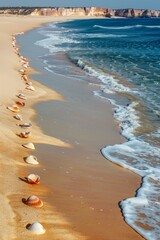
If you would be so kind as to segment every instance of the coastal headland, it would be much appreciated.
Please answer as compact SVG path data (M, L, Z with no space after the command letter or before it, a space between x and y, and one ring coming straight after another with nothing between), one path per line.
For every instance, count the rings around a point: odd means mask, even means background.
M77 87L80 91L84 90L84 98L88 99L88 108L105 112L103 118L107 120L102 123L100 118L95 117L91 125L90 118L84 118L80 111L76 121L83 122L84 126L90 125L90 133L97 122L100 129L94 132L95 138L89 136L86 128L86 134L85 143L91 142L87 139L92 138L92 144L85 147L89 153L86 167L82 166L79 161L83 155L81 148L76 149L71 141L64 141L59 137L48 136L36 124L33 120L36 114L32 107L36 103L49 100L60 102L62 110L65 109L66 100L61 92L54 91L39 83L30 78L30 74L35 71L28 64L27 68L23 61L26 57L19 54L19 46L15 45L12 41L17 34L21 34L45 23L79 18L77 17L55 16L36 16L41 14L29 14L29 16L0 16L0 24L1 40L0 49L1 53L0 64L0 109L1 113L0 134L1 138L0 153L1 180L0 187L0 209L1 213L0 220L0 240L24 239L39 240L37 239L86 240L84 239L106 240L121 239L126 240L143 239L124 222L118 203L121 200L133 196L140 183L140 178L136 175L128 171L106 161L101 155L99 151L105 144L112 144L124 141L118 132L118 128L113 120L111 106L105 104L105 111L103 111L104 103L91 96L87 97L92 87L85 85L78 87L79 83L71 84L73 92ZM60 155L60 148L64 151L69 151L70 161L72 160L72 148L74 154L76 153L78 157L74 164L78 166L75 173L78 180L70 185L70 181L65 183L63 178L52 193L47 183L52 181L52 175L46 173L49 166L48 162L39 165L37 169L41 169L48 179L42 178L44 180L38 186L34 186L25 181L28 173L32 173L36 171L36 167L28 167L23 158L35 152L25 149L22 145L31 141L34 144L43 144L55 148L54 157L55 169L61 160ZM15 119L15 112L9 110L20 100L16 95L26 96L25 105L18 108L23 118L23 123L32 123L32 134L29 141L20 137L21 129L19 125L19 120ZM45 205L40 209L26 206L23 199L31 195L35 195L41 198ZM28 225L36 221L42 223L47 232L43 235L37 236L28 231ZM73 198L69 200L64 185L69 184L70 189L73 189L76 195L77 189L86 189L83 193L85 197L84 199ZM27 77L32 83L36 91L29 91L26 87L28 82L24 81L23 68ZM81 177L84 173L84 180L92 175L92 186L85 182L78 181ZM71 117L75 117L74 113L76 109L71 103ZM83 105L82 99L78 100L79 112ZM64 126L59 125L66 121L63 118L58 124L59 129ZM54 178L58 177L58 173L54 172ZM88 190L92 187L93 190L91 195ZM96 207L95 209L90 203L91 200ZM72 207L73 211L68 212L68 209ZM78 96L82 95L82 92L77 92ZM107 137L104 129L104 125L106 127ZM84 200L85 204L79 205ZM31 51L29 45L27 51ZM69 135L67 139L73 139ZM47 151L43 155L47 157ZM88 224L84 225L87 219ZM98 218L102 222L97 222ZM59 158L59 162L55 161ZM56 203L54 206L54 198Z
M143 18L160 17L160 10L137 9L130 8L126 9L116 9L102 8L92 7L88 8L84 7L79 8L69 7L64 8L58 7L60 8L52 7L54 8L48 7L43 7L45 8L39 7L16 7L12 8L0 8L0 14L7 14L22 15L43 16L53 16L74 17L104 17L111 18L115 17L136 18Z

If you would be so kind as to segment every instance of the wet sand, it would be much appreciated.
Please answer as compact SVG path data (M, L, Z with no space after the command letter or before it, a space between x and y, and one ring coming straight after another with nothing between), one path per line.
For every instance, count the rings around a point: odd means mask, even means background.
M118 202L123 199L134 195L135 191L140 183L140 179L134 174L126 170L112 164L102 157L100 150L104 145L118 143L123 141L118 132L118 128L113 120L111 106L92 95L92 87L83 82L66 79L61 76L51 76L47 75L47 78L54 78L53 91L37 82L32 81L36 89L35 94L27 92L18 71L21 67L18 58L15 54L11 45L11 35L16 32L25 31L37 26L44 22L54 21L54 19L48 18L16 17L1 17L0 28L3 38L1 45L2 51L5 57L0 63L2 69L1 74L1 123L0 127L1 131L1 166L3 170L1 173L1 192L0 199L1 205L0 234L0 238L5 240L18 239L65 239L79 239L102 239L120 239L127 240L142 239L136 232L126 225L121 214ZM38 157L40 164L38 167L30 167L24 163L23 158L29 154L33 154L33 151L27 151L21 146L25 141L15 135L21 130L16 127L17 120L13 118L14 114L5 109L7 106L15 103L17 91L23 91L28 96L27 105L21 112L27 122L35 117L38 127L32 120L33 126L31 141L35 143L36 147L34 154ZM32 194L39 196L44 202L44 207L40 209L25 206L22 202L22 198L27 197ZM35 236L26 229L27 224L34 221L40 221L46 229L46 234L39 236ZM23 181L25 176L33 172L38 173L41 177L41 184L37 186L32 186ZM31 109L32 105L43 100L52 100L36 106L37 115L35 111ZM44 75L39 75L40 81L46 85Z

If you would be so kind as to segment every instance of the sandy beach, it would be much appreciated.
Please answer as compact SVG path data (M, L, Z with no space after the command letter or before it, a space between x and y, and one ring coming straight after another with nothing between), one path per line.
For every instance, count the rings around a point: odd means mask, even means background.
M0 65L0 81L1 85L0 90L0 103L1 117L0 130L1 142L0 151L1 159L0 208L1 212L0 221L0 239L4 240L21 239L60 239L69 240L73 239L78 240L85 239L106 240L136 240L143 238L129 227L123 219L118 203L123 199L134 196L136 190L140 184L140 177L107 161L100 153L100 149L105 145L119 143L125 140L119 135L117 126L113 119L111 106L93 96L92 91L94 87L81 82L77 82L70 79L66 82L62 76L52 76L56 79L54 90L37 82L29 78L35 87L36 91L30 91L26 89L26 84L22 79L22 75L20 71L23 67L19 57L16 53L12 45L13 34L24 32L39 26L44 23L56 21L62 21L67 19L49 17L13 16L0 16L0 25L1 38L0 47L1 54ZM16 95L20 93L26 94L27 98L25 107L20 107L20 113L23 117L23 122L32 122L32 134L28 141L18 136L21 131L21 127L17 126L20 122L14 118L15 114L7 108L20 100ZM35 104L43 101L49 106L50 101L55 102L54 106L53 115L55 119L55 129L52 133L52 124L48 122L41 124L32 120L37 118L36 111L31 107ZM43 201L45 205L41 208L28 207L24 204L22 199L32 195L39 196ZM45 234L36 236L27 229L27 225L37 221L42 223L46 230ZM26 175L34 172L34 170L41 176L42 182L37 187L26 183L25 179ZM41 164L35 167L28 167L23 159L30 154L35 154L39 159ZM36 145L36 151L26 150L22 145L29 141ZM71 165L74 170L71 174L66 173ZM27 70L27 75L35 71L29 67ZM65 125L71 126L69 130L65 130ZM84 99L87 104L83 109ZM96 130L95 125L100 126ZM68 112L68 117L64 114ZM30 45L27 50L30 51ZM98 117L96 114L98 110ZM75 140L75 133L77 137Z

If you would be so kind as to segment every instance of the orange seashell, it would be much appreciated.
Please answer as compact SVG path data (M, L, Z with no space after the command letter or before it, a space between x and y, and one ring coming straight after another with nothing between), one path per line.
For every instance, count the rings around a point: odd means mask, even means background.
M23 102L18 101L15 103L19 106L24 107L25 105L25 103Z
M16 105L12 105L14 106L8 107L6 108L13 112L19 112L20 111L18 106Z
M24 203L29 206L34 207L42 207L43 205L43 201L41 200L36 196L32 195L33 196L30 196L26 199L22 199L23 203Z
M26 177L26 178L28 182L28 183L33 184L39 184L40 182L40 176L39 176L35 174L31 174Z
M28 78L25 74L22 76L24 81L28 81Z

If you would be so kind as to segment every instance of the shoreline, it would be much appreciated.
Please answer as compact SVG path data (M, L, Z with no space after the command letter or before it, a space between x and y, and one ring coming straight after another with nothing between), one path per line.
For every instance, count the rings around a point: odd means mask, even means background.
M17 127L15 125L16 121L15 119L11 125L11 120L13 115L3 107L2 113L4 114L3 126L2 124L4 134L1 133L3 142L7 141L10 136L10 151L8 152L8 147L4 146L0 146L5 154L3 155L4 159L8 158L7 164L12 166L12 172L14 168L12 175L7 168L7 179L9 174L14 181L12 180L16 186L15 185L13 190L11 184L9 189L8 185L9 179L6 183L5 189L3 194L7 197L3 201L3 207L5 204L6 209L10 211L10 216L13 216L9 220L12 226L7 228L6 232L3 234L2 239L11 239L15 236L20 239L23 233L24 239L30 237L32 240L32 236L25 230L26 222L38 216L38 218L45 222L46 227L47 226L53 227L56 222L59 218L59 224L67 226L60 232L58 228L55 234L55 229L51 229L41 238L44 239L53 234L58 237L59 235L63 239L68 239L64 237L66 234L68 238L72 237L75 239L86 239L86 237L80 235L73 230L72 226L73 222L69 224L63 216L58 212L49 204L47 203L48 207L44 207L44 211L39 210L37 211L32 209L26 209L26 206L20 206L22 196L21 193L21 189L23 189L23 194L25 195L29 194L30 190L30 186L19 180L17 174L18 169L21 169L20 175L23 175L23 171L25 165L22 161L24 154L27 155L27 152L20 147L21 141L14 133L17 131ZM12 91L8 91L9 95L4 92L1 98L2 104L14 103L16 97L14 97L17 92L18 91L24 88L24 83L20 80L20 76L17 70L19 67L18 59L14 58L16 61L16 67L14 63L14 70L15 68L13 80L17 78L17 85L12 86ZM48 98L45 97L45 101L53 99L60 101L63 105L63 97L59 94L58 94L36 82L33 83L36 88L36 96L39 97L39 101L44 101L44 95L46 91L48 95ZM33 135L33 142L40 143L44 143L53 144L53 138L45 135L41 132L39 127L34 126ZM46 193L47 189L42 184L36 188L37 195L41 195ZM30 105L27 101L27 108L32 106L37 101L30 92L29 97ZM56 139L55 140L53 145L70 147L70 145ZM132 232L133 236L135 235L138 239L143 239L134 232L130 231L130 227L128 227L125 223L121 225L126 225L126 233L129 234ZM32 110L30 113L26 114L26 111L21 110L26 119L30 119L31 115L35 114L35 111ZM132 173L133 179L133 186L137 185L138 177ZM53 21L57 21L57 18L51 20L50 16L47 21L45 16L45 22ZM41 25L41 19L37 26L33 24L33 20L31 24L32 28ZM19 30L25 31L23 24L22 22ZM19 219L21 222L19 226L16 226L16 223ZM4 222L3 226L1 224L1 232L3 227L7 224L7 222ZM49 218L53 214L53 210L55 215L50 221ZM18 228L19 232L18 236L14 235ZM30 30L31 26L28 25L26 31ZM110 170L116 168L114 164ZM129 177L131 173L128 171L127 176ZM39 239L38 237L36 238L33 234L33 239ZM11 55L11 47L10 49L9 56ZM48 216L46 221L44 221L45 217ZM10 201L10 205L8 202L8 197ZM11 75L10 71L8 76L12 76ZM25 20L29 18L21 18ZM17 154L17 150L19 150L19 154ZM126 170L122 170L122 172L126 172ZM14 163L12 158L15 158ZM108 163L109 166L113 164ZM126 237L125 239L132 239ZM18 19L15 16L14 19ZM14 212L13 209L17 209ZM35 20L35 18L30 18ZM5 177L3 175L3 180ZM112 233L114 230L112 228ZM12 17L9 17L10 20ZM16 145L19 144L19 147ZM5 161L3 164L5 165ZM26 219L26 215L28 215ZM11 46L11 40L10 43ZM35 187L34 190L35 193Z

